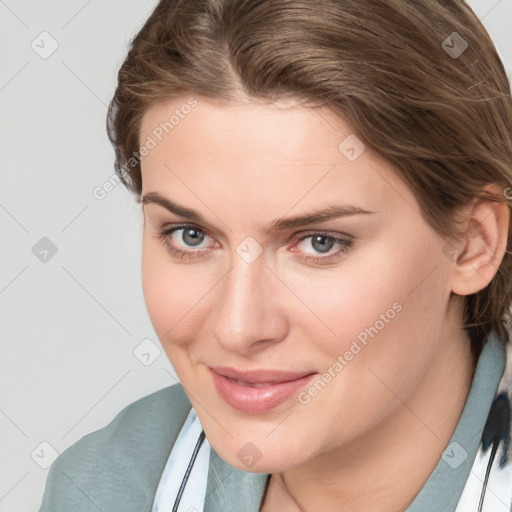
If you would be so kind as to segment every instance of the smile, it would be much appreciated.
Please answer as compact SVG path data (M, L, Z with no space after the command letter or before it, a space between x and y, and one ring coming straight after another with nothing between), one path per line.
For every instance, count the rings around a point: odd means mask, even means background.
M297 394L301 389L309 384L318 373L310 372L295 373L269 370L262 370L250 372L241 372L232 369L215 367L215 369L209 368L215 388L220 397L230 406L236 410L250 414L262 414L271 410Z

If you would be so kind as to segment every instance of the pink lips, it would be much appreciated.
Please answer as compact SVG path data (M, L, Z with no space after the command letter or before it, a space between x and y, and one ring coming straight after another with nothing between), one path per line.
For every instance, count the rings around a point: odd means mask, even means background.
M314 378L317 373L311 372L291 372L275 370L261 370L244 372L225 367L209 367L216 390L226 403L235 409L250 414L261 414L269 411L296 394Z

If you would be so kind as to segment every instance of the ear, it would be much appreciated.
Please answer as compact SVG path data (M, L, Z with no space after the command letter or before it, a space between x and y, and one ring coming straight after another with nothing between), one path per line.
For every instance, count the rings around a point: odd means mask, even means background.
M474 200L466 210L466 215L464 225L465 229L459 242L454 271L452 275L452 292L458 295L468 295L476 293L488 285L498 270L506 250L510 218L510 210L509 205L505 203L502 190L497 185L488 185L482 190L482 194Z

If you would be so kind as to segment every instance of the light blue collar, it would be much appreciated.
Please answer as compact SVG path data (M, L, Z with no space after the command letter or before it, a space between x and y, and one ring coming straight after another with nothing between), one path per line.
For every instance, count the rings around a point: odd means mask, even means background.
M422 488L405 512L434 512L439 511L446 512L455 510L471 470L478 449L489 411L506 365L506 356L503 342L491 335L484 346L478 360L471 387L460 419L443 455Z

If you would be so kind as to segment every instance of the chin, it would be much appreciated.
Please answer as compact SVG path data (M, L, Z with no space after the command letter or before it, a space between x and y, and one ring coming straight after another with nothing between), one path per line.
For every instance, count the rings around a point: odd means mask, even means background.
M221 458L233 466L243 471L262 474L272 474L281 472L289 469L299 464L295 462L285 461L280 457L276 458L275 454L269 459L262 455L258 461L252 465L246 464L240 460L236 454L230 453L229 458L225 458L220 454Z
M248 441L240 442L239 437L219 443L213 442L209 440L210 444L217 454L226 462L232 466L244 471L254 473L276 473L284 471L296 466L304 462L307 456L303 449L298 451L293 444L284 447L281 439L278 445L271 443L258 441L252 442Z

